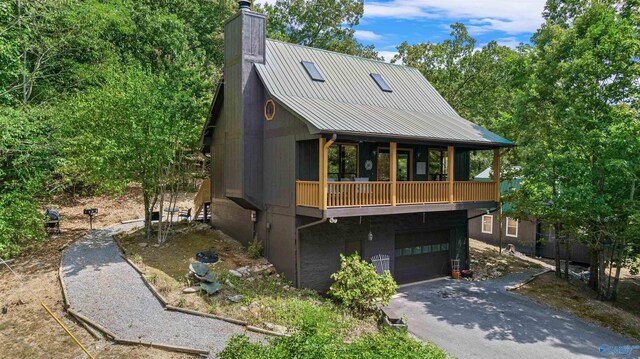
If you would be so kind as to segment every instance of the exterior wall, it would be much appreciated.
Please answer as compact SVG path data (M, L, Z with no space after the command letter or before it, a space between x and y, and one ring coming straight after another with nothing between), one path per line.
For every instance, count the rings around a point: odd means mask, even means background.
M536 256L537 227L537 222L533 221L526 221L522 220L518 222L518 228L517 237L506 236L506 216L502 217L502 245L504 248L508 244L515 244L516 250L529 256ZM491 234L482 232L482 216L469 220L469 237L475 239L494 245L499 246L500 242L499 236L500 232L498 219L499 215L495 212L489 214L493 216L493 229ZM479 210L469 211L469 217L481 215L486 213L486 211Z
M537 221L519 221L518 228L518 236L514 237L506 236L506 217L504 217L502 223L503 238L502 245L504 248L508 244L515 244L516 250L529 256L551 258L555 258L555 236L551 233L544 233L540 228L540 223ZM499 236L499 229L498 216L495 212L491 214L494 219L493 226L493 230L491 234L482 232L482 217L475 218L469 221L469 237L498 246L500 245ZM588 264L589 262L589 254L588 247L573 240L569 255L571 261ZM481 210L469 211L469 216L471 217L484 214L486 212ZM565 252L563 246L561 249L561 258L565 259Z
M266 20L264 15L243 10L225 23L224 39L225 46L224 50L225 64L224 112L217 119L215 132L224 131L224 195L246 209L260 209L262 200L262 182L260 178L262 171L262 116L256 116L262 113L264 90L253 64L265 62Z
M437 212L425 214L396 215L340 218L337 223L333 224L327 222L301 230L300 235L300 286L321 291L326 291L332 282L330 275L339 269L340 260L339 256L342 252L348 254L358 247L363 258L369 261L372 256L379 254L390 255L390 270L394 275L395 259L395 233L424 231L451 230L450 243L450 257L461 259L461 268L468 268L468 239L466 225L467 211ZM373 241L367 240L369 229L373 235Z

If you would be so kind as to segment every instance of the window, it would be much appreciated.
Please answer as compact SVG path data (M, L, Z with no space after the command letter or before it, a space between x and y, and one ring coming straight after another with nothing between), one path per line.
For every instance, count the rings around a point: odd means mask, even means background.
M447 181L448 161L448 156L447 149L430 148L428 151L428 162L429 180L436 181Z
M511 237L517 237L518 235L518 221L514 219L507 217L506 220L506 236Z
M397 149L396 154L396 181L412 181L412 163L413 151L410 149ZM390 154L388 148L379 148L377 156L377 181L390 181Z
M318 69L313 62L303 61L301 61L301 65L302 64L309 75L314 81L324 82L325 80L324 78Z
M380 74L372 73L371 72L371 76L381 89L382 91L387 92L394 92L391 88Z
M493 230L493 216L491 215L483 215L482 218L482 233L485 233L492 234Z
M335 144L329 147L328 160L329 158L328 167L328 178L338 181L346 180L353 181L358 175L358 146L355 144Z

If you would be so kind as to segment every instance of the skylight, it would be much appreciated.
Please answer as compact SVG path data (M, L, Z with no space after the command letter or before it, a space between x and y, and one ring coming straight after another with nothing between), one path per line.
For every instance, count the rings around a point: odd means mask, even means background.
M372 73L371 72L371 76L376 82L383 92L393 92L392 88L388 85L384 79L380 74Z
M303 61L301 61L301 65L302 64L309 75L314 81L324 82L325 80L313 62Z

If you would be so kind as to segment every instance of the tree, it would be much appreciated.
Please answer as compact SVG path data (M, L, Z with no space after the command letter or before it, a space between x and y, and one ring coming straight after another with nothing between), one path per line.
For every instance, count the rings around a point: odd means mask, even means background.
M278 0L273 5L268 3L258 9L268 16L267 27L268 37L292 43L369 58L380 59L373 46L364 46L354 38L355 31L353 27L358 25L364 11L363 0Z
M638 201L634 194L640 171L640 118L639 114L640 44L637 39L640 21L640 4L636 1L562 1L550 0L546 7L545 22L534 36L527 80L517 105L515 124L519 129L518 142L520 146L518 154L523 166L522 189L515 199L520 209L545 220L562 226L562 233L582 241L591 247L591 273L589 285L603 298L614 298L607 275L607 261L610 275L613 263L619 268L623 265L629 241L638 241L638 234L632 232L639 208Z

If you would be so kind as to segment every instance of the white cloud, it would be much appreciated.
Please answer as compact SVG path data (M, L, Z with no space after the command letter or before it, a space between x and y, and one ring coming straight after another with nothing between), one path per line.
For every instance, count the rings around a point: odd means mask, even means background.
M386 51L382 50L378 51L377 49L378 54L383 57L385 62L390 62L393 58L394 56L398 54L398 52L390 51ZM395 63L401 64L401 62L397 62Z
M512 49L516 49L518 45L520 45L521 41L520 41L515 37L502 37L504 38L499 38L495 40L499 45L506 46ZM482 43L477 45L476 50L476 51L487 45L487 43Z
M542 22L542 11L544 10L545 0L449 0L445 1L439 0L393 0L389 2L375 2L365 3L364 17L406 19L429 18L466 20L470 23L469 30L476 34L496 30L511 34L534 32Z
M356 30L354 36L357 39L363 41L377 41L383 39L382 35L376 33L372 31L364 30Z

